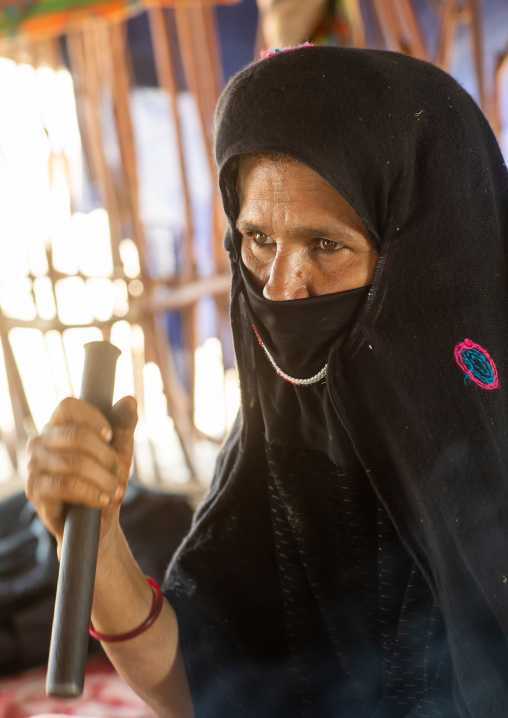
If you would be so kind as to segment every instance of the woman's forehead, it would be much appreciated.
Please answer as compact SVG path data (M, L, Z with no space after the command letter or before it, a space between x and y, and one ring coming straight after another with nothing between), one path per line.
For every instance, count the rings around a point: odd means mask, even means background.
M299 185L306 182L312 188L318 186L331 187L321 176L302 163L286 155L271 153L254 153L239 157L237 184L237 189L240 199L248 192L257 191L278 192L282 193L294 185Z
M238 179L239 214L237 226L242 232L242 226L262 230L265 223L272 223L289 228L293 226L306 229L314 233L336 223L345 223L363 233L366 229L355 211L342 195L314 170L292 158L281 155L257 153L240 158Z
M237 190L241 202L248 195L262 196L264 194L272 199L277 195L283 199L299 193L304 196L310 193L321 193L326 196L339 197L338 202L343 198L331 184L317 172L303 163L287 155L272 153L255 153L241 156L238 163Z

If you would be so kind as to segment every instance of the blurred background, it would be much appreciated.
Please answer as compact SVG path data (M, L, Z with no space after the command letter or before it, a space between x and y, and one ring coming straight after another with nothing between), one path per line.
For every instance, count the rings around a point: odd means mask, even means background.
M120 347L115 397L134 393L139 403L132 488L121 511L121 523L142 570L160 581L174 550L189 527L193 509L208 487L217 453L239 406L239 392L229 325L229 266L222 244L225 222L217 191L213 151L213 114L217 98L228 79L267 48L292 46L305 42L395 50L433 62L453 74L484 109L504 152L508 153L508 0L116 0L0 0L0 677L0 718L19 718L52 711L69 715L146 718L152 714L123 684L104 659L89 662L83 699L67 705L44 698L44 681L58 567L53 542L23 496L27 438L44 426L60 398L79 393L85 342L105 338Z

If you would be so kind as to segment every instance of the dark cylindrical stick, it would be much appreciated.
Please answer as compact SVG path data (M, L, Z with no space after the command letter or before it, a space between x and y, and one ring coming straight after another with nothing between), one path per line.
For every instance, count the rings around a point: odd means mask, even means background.
M60 698L76 698L82 695L89 635L89 631L101 521L101 510L74 505L69 505L66 516L50 648L46 686L46 691L49 696ZM85 360L80 397L98 408L107 416L112 406L116 365L121 350L108 342L93 342L85 345Z

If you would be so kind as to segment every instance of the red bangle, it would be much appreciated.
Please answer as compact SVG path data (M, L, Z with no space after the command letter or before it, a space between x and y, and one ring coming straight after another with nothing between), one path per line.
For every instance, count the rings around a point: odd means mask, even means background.
M153 592L153 599L150 613L146 620L139 626L131 631L126 633L113 635L104 634L97 632L91 625L89 631L91 636L96 639L102 642L119 642L131 639L139 635L148 629L153 624L160 614L163 604L163 595L160 587L153 579L146 577L147 582L150 584Z

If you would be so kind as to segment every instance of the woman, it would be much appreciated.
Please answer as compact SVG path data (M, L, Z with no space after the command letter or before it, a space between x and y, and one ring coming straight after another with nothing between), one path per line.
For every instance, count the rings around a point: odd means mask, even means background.
M218 105L216 151L224 206L229 222L226 239L233 272L231 317L242 392L242 410L220 455L212 488L166 577L162 613L154 624L131 639L104 644L116 667L160 716L340 716L481 718L505 712L508 701L507 641L508 601L508 417L506 397L508 181L494 134L473 101L448 75L425 63L393 53L308 47L273 55L246 68L229 83ZM98 412L74 399L62 403L39 438L32 442L27 494L60 542L64 500L105 507L92 619L97 632L122 635L144 622L152 593L132 559L118 527L117 516L130 465L135 409L132 398L116 406L111 427Z

